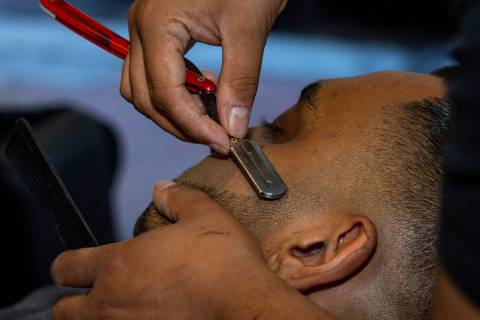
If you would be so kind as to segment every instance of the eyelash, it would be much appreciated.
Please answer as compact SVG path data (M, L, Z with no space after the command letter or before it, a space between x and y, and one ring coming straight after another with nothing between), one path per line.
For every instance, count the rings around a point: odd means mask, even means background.
M264 139L270 143L274 143L278 134L285 131L283 129L277 126L272 122L267 121L264 117L261 120L261 126L266 129L263 132Z
M261 120L261 125L267 129L272 133L275 133L284 131L284 130L277 126L272 122L269 122L264 116Z

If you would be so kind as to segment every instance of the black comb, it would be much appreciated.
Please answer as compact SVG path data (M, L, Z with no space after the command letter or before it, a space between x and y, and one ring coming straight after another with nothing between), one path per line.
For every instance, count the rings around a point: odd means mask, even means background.
M37 140L32 129L27 120L22 118L16 121L14 132L5 149L5 154L11 166L15 169L17 173L45 213L48 221L54 228L61 241L67 250L98 246L98 243L66 188L46 154Z

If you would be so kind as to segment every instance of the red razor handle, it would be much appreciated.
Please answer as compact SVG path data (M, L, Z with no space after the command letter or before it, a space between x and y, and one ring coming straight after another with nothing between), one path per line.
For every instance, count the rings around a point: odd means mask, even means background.
M129 41L106 27L67 2L63 0L40 0L40 5L44 11L68 28L93 43L116 56L124 60L128 54L129 48ZM186 59L186 88L192 93L215 93L217 88L213 82L205 78L195 66Z

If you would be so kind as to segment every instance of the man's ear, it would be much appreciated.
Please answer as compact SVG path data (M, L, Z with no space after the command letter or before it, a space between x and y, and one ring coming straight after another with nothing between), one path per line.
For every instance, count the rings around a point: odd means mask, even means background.
M367 217L336 212L335 213L312 222L308 220L301 221L296 227L298 231L293 228L289 234L280 244L268 260L270 266L277 274L281 278L294 288L302 291L344 280L362 269L374 252L376 245L376 231L374 225Z

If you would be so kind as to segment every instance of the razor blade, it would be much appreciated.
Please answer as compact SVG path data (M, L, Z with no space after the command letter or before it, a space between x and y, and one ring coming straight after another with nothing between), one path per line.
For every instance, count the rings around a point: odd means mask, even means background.
M276 200L281 198L288 190L287 186L264 153L260 146L254 141L243 139L232 138L231 141L230 152L230 156L240 169L259 197L268 200Z

